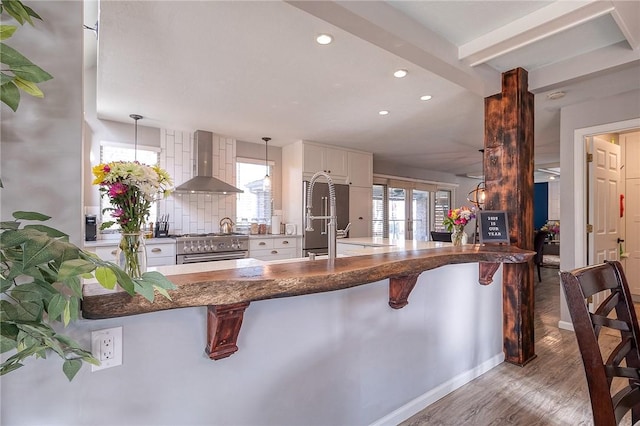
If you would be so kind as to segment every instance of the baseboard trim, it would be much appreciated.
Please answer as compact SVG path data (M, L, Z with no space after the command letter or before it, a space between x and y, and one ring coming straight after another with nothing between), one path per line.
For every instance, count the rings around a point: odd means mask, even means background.
M414 415L443 397L485 373L503 362L505 357L502 353L491 358L483 363L472 369L462 373L448 381L418 397L380 419L370 424L370 426L395 426Z
M560 320L558 323L558 328L561 329L572 331L575 331L572 322L569 322Z

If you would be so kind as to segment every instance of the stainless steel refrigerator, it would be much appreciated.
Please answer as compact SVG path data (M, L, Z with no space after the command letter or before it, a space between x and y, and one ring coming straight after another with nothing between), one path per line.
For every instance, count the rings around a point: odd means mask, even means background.
M303 236L303 256L307 257L311 251L317 255L326 255L328 252L328 220L319 219L312 222L314 231L304 231ZM345 229L349 222L349 185L339 184L334 184L335 189L336 201L337 229ZM312 215L317 216L325 216L329 215L329 187L327 183L315 182L312 197ZM306 223L304 219L306 214L308 181L304 181L303 190L304 191L303 198L305 201L303 208L303 230Z

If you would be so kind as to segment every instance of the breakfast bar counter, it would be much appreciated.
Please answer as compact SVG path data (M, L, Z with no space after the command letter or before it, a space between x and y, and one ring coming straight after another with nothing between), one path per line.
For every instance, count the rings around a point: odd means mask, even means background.
M375 243L363 249L353 249L349 256L339 257L332 262L326 259L290 259L286 261L266 262L248 259L163 267L155 268L166 275L178 288L170 292L171 300L158 298L152 303L140 296L130 296L126 292L106 290L98 284L85 284L83 291L84 295L82 309L84 317L94 319L124 316L169 309L199 306L226 305L276 298L296 296L344 289L390 278L416 276L422 272L446 265L477 262L496 266L480 277L480 284L489 284L496 269L502 263L524 263L529 261L535 253L510 246L491 246L469 245L454 247L446 243L422 243L421 249L405 249L403 245ZM354 246L365 244L361 241Z

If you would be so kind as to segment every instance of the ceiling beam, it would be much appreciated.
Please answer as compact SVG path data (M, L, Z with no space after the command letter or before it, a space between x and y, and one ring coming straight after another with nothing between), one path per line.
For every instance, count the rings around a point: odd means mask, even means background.
M609 13L616 9L610 1L591 1L590 3L557 1L552 4L511 22L497 29L460 46L459 51L459 60L465 60L473 67L482 64L516 50Z

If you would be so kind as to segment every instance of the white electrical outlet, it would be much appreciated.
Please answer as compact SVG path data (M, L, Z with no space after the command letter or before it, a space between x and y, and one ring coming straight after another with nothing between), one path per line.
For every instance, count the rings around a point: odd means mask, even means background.
M92 347L92 355L102 363L98 366L92 365L92 372L117 366L122 364L122 326L114 328L92 331L91 335Z

